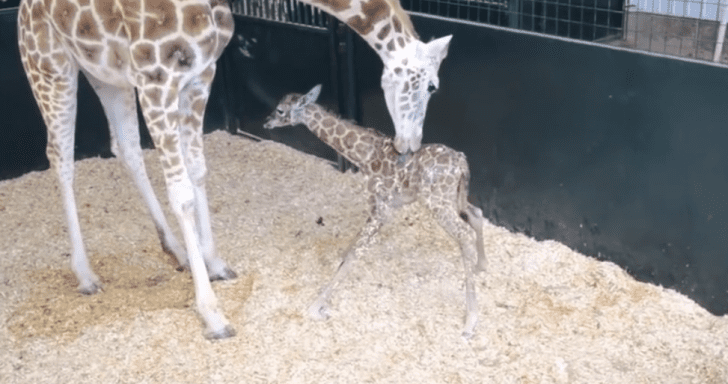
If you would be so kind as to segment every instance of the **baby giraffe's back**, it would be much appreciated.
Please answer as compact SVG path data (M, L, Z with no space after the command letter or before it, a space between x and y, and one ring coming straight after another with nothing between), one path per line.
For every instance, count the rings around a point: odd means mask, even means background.
M397 171L398 183L401 187L400 191L405 200L414 200L414 198L455 202L458 209L462 209L466 203L469 175L468 161L463 153L441 144L430 144L423 147L403 163L399 164ZM457 196L461 192L464 196Z

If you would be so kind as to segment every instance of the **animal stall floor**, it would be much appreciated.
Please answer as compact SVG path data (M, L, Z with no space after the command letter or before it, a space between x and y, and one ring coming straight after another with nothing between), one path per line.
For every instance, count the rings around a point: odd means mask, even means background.
M341 252L351 243L366 219L361 174L340 173L324 161L274 142L257 143L219 131L205 136L209 175L207 184L218 251L240 275L237 279L212 284L226 315L239 333L234 338L212 342L203 338L201 324L193 309L193 289L189 273L175 271L174 261L161 251L154 228L125 169L118 159L87 159L76 163L76 191L81 225L92 264L106 286L104 292L90 297L79 295L69 265L69 246L55 174L47 170L0 183L0 380L4 383L200 383L689 383L725 383L728 379L728 318L714 316L677 292L634 280L614 264L583 256L554 241L540 242L489 224L484 225L488 270L475 279L481 316L474 338L465 341L460 335L465 315L463 270L458 247L418 203L395 214L332 297L331 318L321 323L302 314L339 265ZM159 197L166 208L166 192L155 152L145 151L145 159Z

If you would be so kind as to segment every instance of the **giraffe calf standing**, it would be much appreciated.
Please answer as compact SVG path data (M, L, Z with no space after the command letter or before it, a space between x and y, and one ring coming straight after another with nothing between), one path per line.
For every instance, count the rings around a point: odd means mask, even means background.
M477 307L471 267L469 261L477 259L476 270L484 270L485 260L482 228L483 218L481 210L467 202L468 188L470 173L465 155L441 144L423 146L420 150L406 157L401 155L395 150L392 139L373 129L360 127L350 122L343 121L315 103L322 87L317 85L305 95L291 94L284 97L265 125L268 129L299 124L304 124L319 138L357 166L368 179L367 187L371 212L366 224L355 243L349 247L337 272L308 310L309 314L316 319L327 319L326 303L333 289L348 273L358 251L372 242L374 236L394 210L418 200L422 201L433 213L439 224L460 243L465 272L467 316L463 334L466 338L471 337L477 321Z

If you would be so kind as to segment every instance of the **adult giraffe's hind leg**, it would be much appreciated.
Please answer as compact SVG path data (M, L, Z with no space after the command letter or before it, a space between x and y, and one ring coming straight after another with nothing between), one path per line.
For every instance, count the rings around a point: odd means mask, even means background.
M48 139L46 153L52 169L57 173L60 186L72 249L71 258L71 267L79 283L78 290L85 294L94 294L101 289L100 280L90 267L82 239L73 187L74 171L74 141L76 119L78 66L75 60L66 52L60 42L52 37L39 42L30 27L47 32L51 30L51 25L42 19L27 20L30 16L28 2L23 2L19 11L19 45L22 63L47 128Z
M136 95L133 87L122 88L104 83L84 71L85 76L94 89L102 104L108 121L112 144L111 149L117 158L121 158L132 177L151 215L164 250L176 258L183 268L189 267L185 250L174 235L165 217L160 204L154 192L147 174L140 144L139 125L136 107Z
M207 171L203 148L203 125L204 115L215 71L215 64L213 63L198 76L197 80L189 82L180 92L180 103L179 107L181 139L184 160L191 180L194 193L194 201L199 240L200 251L206 263L210 280L225 280L237 277L236 273L221 259L217 256L211 224L208 199L206 194L205 179Z

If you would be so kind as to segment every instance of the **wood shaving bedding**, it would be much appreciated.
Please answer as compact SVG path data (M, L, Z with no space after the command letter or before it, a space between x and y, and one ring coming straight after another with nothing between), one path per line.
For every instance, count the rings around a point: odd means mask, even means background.
M77 162L75 187L82 231L91 263L105 285L105 292L89 297L78 294L69 263L70 248L56 178L52 171L35 172L0 183L0 358L0 383L76 383L80 382L341 383L728 383L728 316L714 316L678 292L634 280L614 264L589 258L553 241L540 242L486 223L484 230L488 270L475 278L481 317L474 337L467 342L460 335L465 313L463 271L458 247L418 203L405 208L394 216L331 298L331 318L325 322L312 321L302 314L338 266L342 254L367 219L361 174L340 173L325 161L274 142L255 142L220 131L204 136L209 173L207 185L218 252L240 276L235 280L212 284L226 315L239 334L234 338L211 343L202 336L202 325L194 313L192 280L187 272L176 272L174 259L162 252L150 217L120 160L95 158ZM145 151L145 160L157 194L173 227L177 222L168 210L164 182L155 151Z

